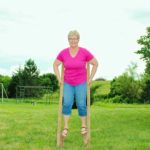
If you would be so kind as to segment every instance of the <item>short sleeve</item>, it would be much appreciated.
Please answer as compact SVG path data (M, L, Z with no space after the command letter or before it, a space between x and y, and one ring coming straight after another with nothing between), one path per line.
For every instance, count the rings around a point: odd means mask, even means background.
M59 53L56 58L57 59L62 62L63 62L63 55L62 51L60 52Z
M87 62L94 58L94 55L88 50L86 50L86 60Z

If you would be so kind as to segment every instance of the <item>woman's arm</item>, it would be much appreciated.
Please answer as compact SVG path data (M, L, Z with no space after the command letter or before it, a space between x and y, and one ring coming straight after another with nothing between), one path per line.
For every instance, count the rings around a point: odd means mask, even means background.
M58 68L61 63L62 65L62 62L56 59L53 64L53 69L56 76L59 82L59 85L62 83L59 70Z
M97 70L98 64L98 62L96 58L93 58L93 59L88 62L88 63L92 65L92 68L90 76L88 80L88 83L91 84L93 78Z

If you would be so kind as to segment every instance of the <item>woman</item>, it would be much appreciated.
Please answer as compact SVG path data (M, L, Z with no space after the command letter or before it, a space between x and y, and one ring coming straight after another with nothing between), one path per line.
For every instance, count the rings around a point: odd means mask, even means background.
M64 86L63 97L64 95L63 103L63 107L62 111L64 118L64 128L62 132L62 138L66 137L68 132L68 128L69 128L68 124L71 113L72 107L74 100L74 95L76 98L76 104L78 109L78 113L81 119L81 133L86 140L86 136L88 131L87 130L86 118L87 114L86 104L87 84L91 85L92 81L93 78L96 72L98 65L98 63L96 59L87 49L83 48L78 45L80 37L79 33L75 30L69 32L68 37L69 47L62 50L60 52L57 56L56 60L54 61L53 68L59 82L59 85L63 84L63 80L62 82L61 79L58 67L62 62L64 65ZM86 64L87 62L91 64L92 68L91 73L89 79L87 79L86 68ZM85 139L84 141L85 145L87 142Z

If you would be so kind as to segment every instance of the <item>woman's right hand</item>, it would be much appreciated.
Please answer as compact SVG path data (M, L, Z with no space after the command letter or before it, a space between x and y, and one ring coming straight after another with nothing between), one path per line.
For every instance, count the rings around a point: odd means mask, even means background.
M63 82L60 78L59 82L59 86L62 86L63 84Z

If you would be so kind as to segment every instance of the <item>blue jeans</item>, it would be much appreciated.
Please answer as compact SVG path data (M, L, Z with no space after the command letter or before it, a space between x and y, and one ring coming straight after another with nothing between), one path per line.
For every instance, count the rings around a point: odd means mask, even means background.
M65 115L71 115L71 112L74 101L74 96L75 96L77 108L78 108L78 112L79 116L81 116L82 117L87 115L86 99L87 95L87 82L82 83L78 85L74 86L65 82L64 83L63 100L63 106L62 113Z

